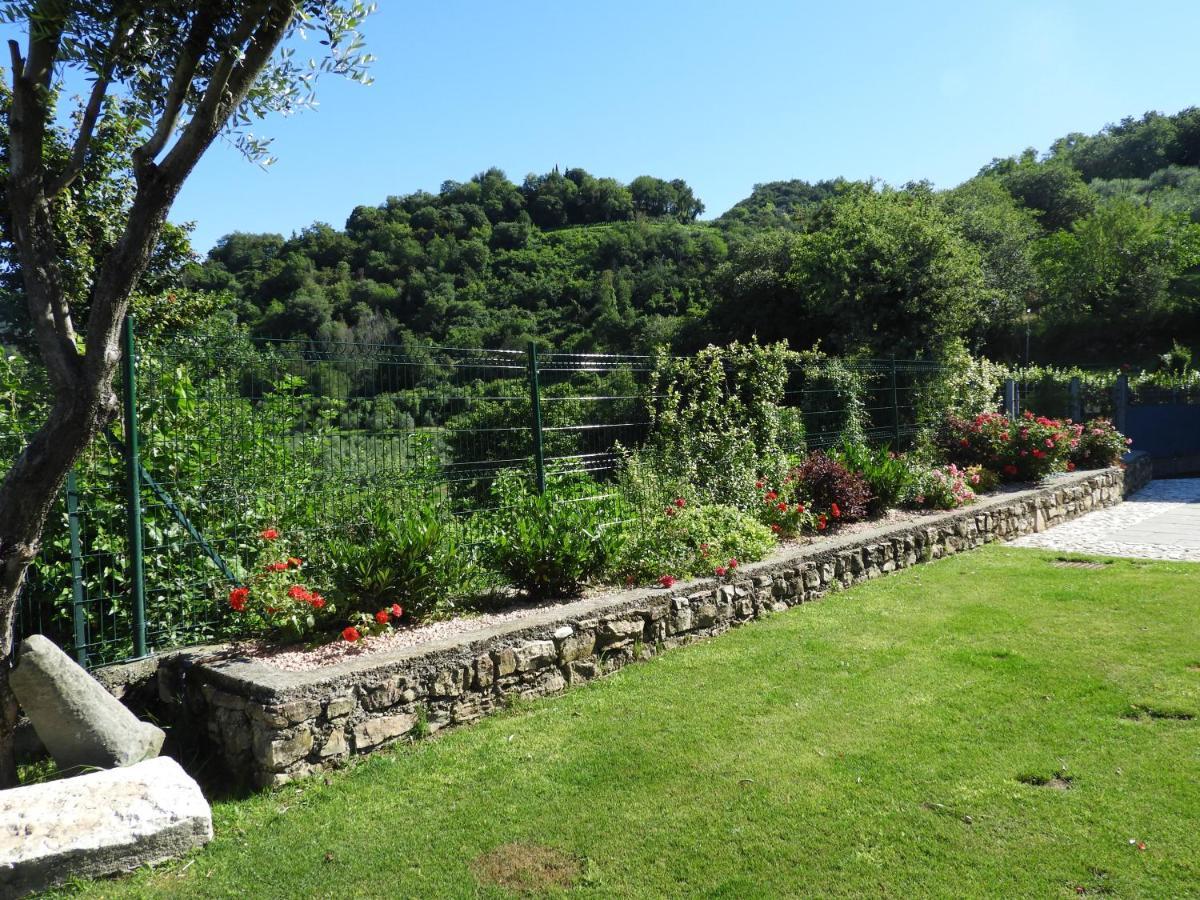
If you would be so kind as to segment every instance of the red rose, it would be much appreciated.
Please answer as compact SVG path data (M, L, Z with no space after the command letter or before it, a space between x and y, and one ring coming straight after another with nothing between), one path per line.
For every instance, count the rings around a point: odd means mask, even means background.
M837 503L831 503L831 513L834 519L840 518L840 509Z
M403 615L403 611L402 607L398 604L393 604L390 611L392 616L397 619L401 618Z
M247 603L249 592L249 588L245 587L238 587L231 590L229 596L229 601L231 608L235 611L240 612L244 611Z
M669 589L676 583L675 577L666 573L665 575L661 576L658 583L663 587Z
M823 513L818 516L817 525L818 530L822 530L826 529L827 525L827 520L826 515Z
M731 558L728 562L728 567L730 570L738 568L739 563L736 558Z
M348 626L340 633L344 641L351 642L355 642L361 639L361 635L357 628L353 626Z
M770 524L770 528L773 532L777 534L781 532L781 527L777 524Z
M289 557L287 561L290 566L298 568L302 565L303 562L302 559L295 557Z
M675 507L681 509L686 506L686 500L683 498L675 498L674 503Z
M277 529L273 528L268 528L259 533L263 540L272 541L278 539L279 533Z
M727 569L721 566L717 566L714 570L715 575L719 577L724 577L727 573Z
M387 610L380 610L374 615L375 621L379 624L386 624L389 620L389 614Z
M1010 476L1014 476L1019 472L1016 466L1012 464L1006 464L1003 469L1005 474Z
M1068 472L1074 471L1076 468L1076 464L1072 461L1068 461L1066 464L1066 468Z

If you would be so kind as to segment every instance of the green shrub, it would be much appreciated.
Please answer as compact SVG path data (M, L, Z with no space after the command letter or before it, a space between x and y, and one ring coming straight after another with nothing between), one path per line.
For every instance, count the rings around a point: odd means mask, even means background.
M867 503L867 515L877 516L892 508L900 506L911 493L915 477L913 469L908 459L891 451L886 445L874 448L859 442L845 442L830 455L846 468L862 477L870 489L870 498Z
M485 561L512 584L536 598L576 595L586 582L600 575L619 551L623 537L614 495L604 490L584 473L552 473L545 493L538 495L526 473L510 469L497 476L492 488L497 510L482 517Z
M756 521L752 514L728 505L690 503L678 497L682 505L672 503L658 509L646 510L642 517L629 524L627 539L613 570L629 584L658 580L666 575L676 578L713 575L718 568L727 570L741 563L762 559L776 547L776 541L769 528Z
M344 534L331 540L327 545L326 554L341 606L346 613L361 612L371 614L398 603L412 619L420 620L447 614L453 609L453 597L461 590L466 572L466 548L460 544L458 525L444 512L436 501L409 494L397 503L379 501L369 507L363 524L348 527Z

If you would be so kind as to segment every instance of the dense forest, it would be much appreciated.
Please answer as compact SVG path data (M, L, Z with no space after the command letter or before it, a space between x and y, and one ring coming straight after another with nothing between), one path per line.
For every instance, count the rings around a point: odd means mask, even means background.
M700 220L705 207L685 182L642 176L627 184L575 168L528 176L519 185L494 168L463 182L445 181L437 194L418 192L354 209L342 229L318 221L293 235L234 233L222 238L203 261L178 266L184 236L176 228L161 271L175 275L179 296L210 298L183 311L222 308L260 337L404 344L414 340L458 347L514 348L533 340L562 350L642 353L664 344L682 352L737 338L788 339L794 347L898 357L933 356L952 342L1000 360L1079 363L1150 362L1176 339L1195 346L1200 338L1200 108L1171 115L1150 113L1109 126L1096 135L1068 134L1042 153L1033 150L987 163L970 181L944 191L920 181L899 187L844 180L767 182L716 219Z

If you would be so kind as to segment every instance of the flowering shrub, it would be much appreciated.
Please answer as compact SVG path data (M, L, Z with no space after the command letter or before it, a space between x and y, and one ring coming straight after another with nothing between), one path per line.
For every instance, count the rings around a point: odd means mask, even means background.
M380 635L390 631L393 625L398 624L405 614L404 609L398 604L392 604L391 607L382 608L374 613L360 612L353 614L350 618L351 624L341 631L342 640L353 643L363 640L367 637Z
M1118 431L1109 419L1098 418L1087 422L1081 429L1077 444L1070 453L1069 463L1074 467L1087 469L1102 468L1118 464L1127 448L1133 442Z
M300 575L304 560L289 553L279 531L268 527L260 533L261 546L255 563L244 583L232 589L227 597L230 608L243 619L250 630L268 629L286 638L297 639L310 635L333 616L334 608L321 593L308 587Z
M919 471L917 478L913 500L918 506L939 509L954 509L974 501L976 496L969 483L970 470L964 470L952 463L946 466Z
M1065 469L1069 452L1076 447L1082 426L1025 412L1016 422L999 413L982 413L969 420L948 414L935 440L947 459L959 465L977 464L995 471L1004 481L1038 481L1053 472Z
M614 566L616 573L629 584L654 581L667 586L665 578L675 579L726 574L743 562L761 559L774 549L776 543L772 532L754 519L753 515L731 506L689 503L682 507L668 505L660 511L648 510L629 525L627 540Z
M992 470L980 465L966 467L966 482L976 494L989 493L997 489L1000 481L999 476Z
M816 526L819 531L842 522L852 522L865 517L871 494L868 485L862 476L847 469L842 463L818 450L810 453L788 474L796 483L797 492L816 517Z
M763 478L756 482L760 502L756 505L759 521L770 529L772 533L781 538L794 537L801 532L812 528L815 524L815 517L798 494L797 488L798 484L797 480L793 475L789 474L782 478L776 488Z

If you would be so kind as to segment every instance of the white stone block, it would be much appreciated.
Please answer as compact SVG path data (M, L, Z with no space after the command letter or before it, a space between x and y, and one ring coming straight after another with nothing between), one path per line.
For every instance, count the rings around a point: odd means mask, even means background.
M0 897L14 897L43 889L74 876L91 877L121 872L174 858L208 842L212 837L211 809L197 785L172 758L161 757L126 767L0 791Z

